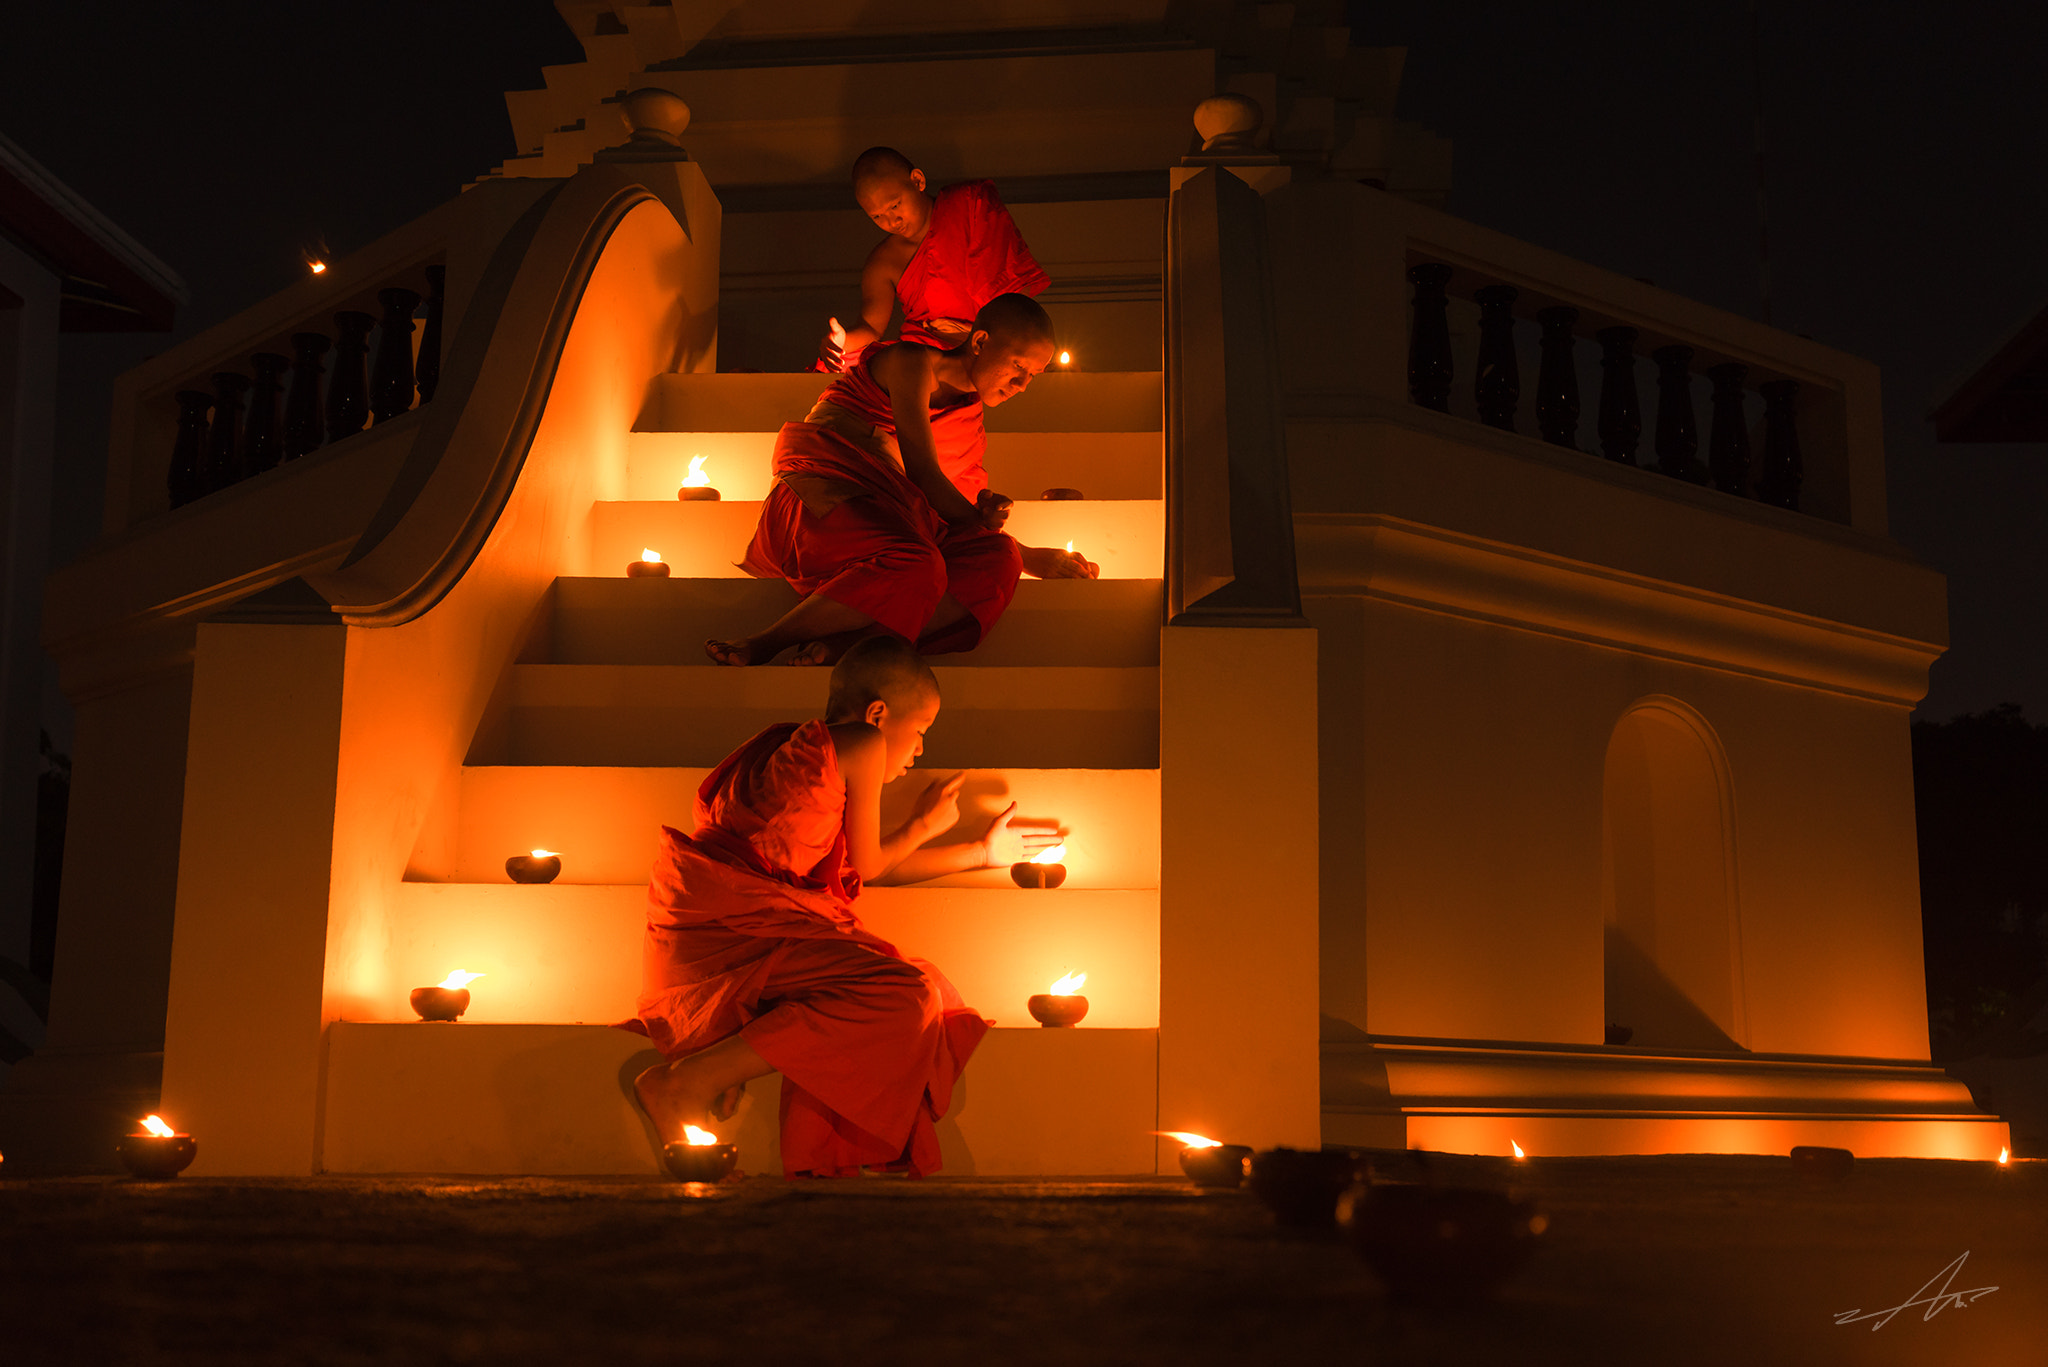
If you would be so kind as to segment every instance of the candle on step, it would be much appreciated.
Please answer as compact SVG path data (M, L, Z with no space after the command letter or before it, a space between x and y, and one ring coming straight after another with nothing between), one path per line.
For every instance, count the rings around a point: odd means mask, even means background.
M526 884L544 884L552 882L562 870L560 855L556 852L536 847L529 854L512 856L505 861L506 874L515 882Z
M715 1182L732 1173L738 1153L737 1144L721 1143L716 1135L695 1125L686 1125L684 1139L666 1144L663 1149L663 1164L676 1179L686 1182Z
M1244 1164L1253 1152L1248 1146L1228 1144L1189 1132L1153 1132L1183 1144L1179 1159L1183 1171L1197 1186L1224 1189L1237 1189L1244 1180Z
M710 486L710 479L704 468L706 458L700 454L691 456L690 466L678 490L678 499L682 501L719 501L721 497L719 490Z
M455 1022L467 1011L471 998L467 984L485 975L457 969L451 971L439 985L412 990L410 997L411 1007L424 1021Z
M148 1180L165 1180L174 1177L191 1163L196 1154L196 1142L190 1135L178 1133L158 1115L152 1114L142 1120L140 1132L124 1136L117 1146L117 1155L134 1176Z
M1057 361L1058 365L1062 367L1067 367L1071 366L1073 360L1071 350L1063 349L1058 352Z
M626 571L627 577L638 578L642 577L665 578L670 575L670 566L664 562L659 552L652 549L643 549L640 559L628 563Z
M1054 982L1047 993L1034 995L1028 999L1027 1008L1032 1016L1046 1028L1071 1027L1084 1018L1088 1010L1088 999L1078 994L1086 980L1086 973L1070 974Z
M1067 851L1063 842L1042 850L1029 860L1012 864L1010 871L1013 879L1020 887L1032 889L1051 889L1060 887L1067 878L1067 870L1062 862Z

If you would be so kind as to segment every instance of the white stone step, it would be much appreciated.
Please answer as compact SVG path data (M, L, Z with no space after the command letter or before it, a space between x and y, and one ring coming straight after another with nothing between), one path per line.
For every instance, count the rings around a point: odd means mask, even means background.
M803 419L833 377L808 372L739 374L702 372L667 374L655 377L635 430L680 433L774 433L786 422ZM1089 372L1048 371L1037 378L1023 394L986 412L985 424L989 433L1160 433L1163 429L1163 376L1157 371Z
M493 883L404 883L390 907L379 1020L410 1021L409 991L440 981L455 968L487 975L473 984L467 1022L613 1024L631 1017L639 990L647 898L646 885L512 884L500 872ZM1026 1000L1069 972L1086 973L1090 1011L1082 1028L1152 1028L1158 1024L1158 899L1156 891L1064 889L1024 892L1007 883L1001 889L924 886L868 888L855 903L864 924L903 951L936 964L975 1009L1004 1026L1029 1026Z
M741 636L771 623L798 600L783 580L700 578L635 579L561 577L554 584L547 619L524 657L529 662L712 666L702 649L705 638ZM986 640L972 652L941 657L943 663L965 667L1002 666L1156 667L1163 612L1163 583L1159 580L1023 580L1008 611Z
M1163 497L1163 442L1158 431L1146 432L991 432L985 462L991 486L1021 503L1037 501L1044 490L1056 487L1078 489L1090 500L1145 500ZM757 500L766 497L770 482L774 432L635 432L628 434L625 499L672 502L696 455L705 456L703 471L725 500Z
M651 1127L629 1097L630 1080L660 1058L642 1036L600 1026L471 1024L338 1022L328 1027L320 1166L327 1172L493 1175L647 1175L660 1171ZM965 1071L938 1132L947 1176L1108 1176L1157 1171L1157 1031L1083 1028L1068 1030L998 1029L987 1034ZM739 1144L742 1171L780 1175L776 1117L779 1076L752 1083L739 1115L714 1127L722 1139Z
M525 664L512 666L503 687L501 729L487 732L469 758L470 764L635 766L712 766L756 733L779 721L823 714L830 679L826 670L785 668L719 669L689 666ZM922 764L928 768L1156 768L1158 763L1158 678L1156 668L957 667L937 666L944 706L926 739Z
M739 565L753 536L762 504L758 501L730 499L714 502L677 502L671 489L665 499L595 503L585 573L593 577L623 577L627 566L649 548L659 553L675 575L687 578L746 577ZM1024 546L1072 547L1097 564L1104 579L1159 579L1164 573L1164 504L1156 500L1019 501L1005 529Z
M462 771L456 834L450 848L416 850L409 879L439 882L499 882L506 857L539 847L562 852L562 883L640 884L648 877L662 824L692 830L695 793L708 771L705 767L469 766ZM1068 888L1157 889L1159 866L1159 772L1155 769L970 769L960 801L961 822L938 843L978 838L993 815L1015 800L1019 819L1055 822L1068 834ZM884 826L894 829L924 786L948 771L917 770L883 790ZM1015 889L1005 870L994 869L950 876L927 886Z

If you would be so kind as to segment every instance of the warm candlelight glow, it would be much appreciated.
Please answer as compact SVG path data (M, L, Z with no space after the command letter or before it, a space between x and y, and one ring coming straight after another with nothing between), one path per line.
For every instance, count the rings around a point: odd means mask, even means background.
M688 1145L698 1147L714 1145L720 1142L716 1135L693 1124L685 1124L685 1138Z
M1049 995L1060 996L1078 995L1086 980L1086 973L1069 974L1054 982L1049 989Z
M640 558L642 562L653 564L662 563L662 557L660 553L652 549L643 549Z
M2010 1155L2009 1146L2002 1146L1997 1162L2001 1165L2005 1165L2009 1164Z
M558 852L540 848L531 849L532 858L546 858L557 857Z
M1065 550L1069 553L1073 553L1074 549L1074 543L1072 539L1069 539L1065 545Z
M1034 864L1056 864L1062 861L1066 852L1065 844L1063 842L1044 849L1027 861Z
M1519 1144L1511 1139L1511 1147L1513 1151L1513 1156L1517 1159L1521 1159L1525 1157L1524 1151Z
M1067 350L1062 349L1058 355L1058 362L1062 367L1071 364L1071 353Z
M1156 1131L1155 1134L1174 1139L1188 1149L1197 1149L1221 1147L1223 1142L1190 1132L1170 1131Z
M682 487L709 487L710 479L704 468L706 457L700 454L691 456L689 469L682 481Z
M312 274L317 275L323 273L327 270L327 265L324 261L314 260L309 263L309 268Z
M457 969L450 972L446 978L436 986L446 989L456 990L465 989L470 982L487 975L480 973L473 973Z
M164 1138L174 1137L174 1130L157 1115L152 1114L141 1120L141 1125L146 1132L157 1137Z

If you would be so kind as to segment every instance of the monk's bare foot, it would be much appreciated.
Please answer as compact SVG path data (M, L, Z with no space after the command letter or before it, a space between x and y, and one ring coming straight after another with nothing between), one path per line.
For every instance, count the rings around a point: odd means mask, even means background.
M784 663L794 666L827 666L836 663L837 654L826 641L814 641L798 647Z
M773 655L775 651L762 649L750 638L734 641L707 639L704 647L707 654L716 664L723 666L749 666L763 663Z
M651 1066L634 1080L635 1093L652 1122L662 1144L683 1139L686 1125L701 1125L712 1117L714 1098L705 1095L702 1088L690 1085L696 1080L681 1061Z

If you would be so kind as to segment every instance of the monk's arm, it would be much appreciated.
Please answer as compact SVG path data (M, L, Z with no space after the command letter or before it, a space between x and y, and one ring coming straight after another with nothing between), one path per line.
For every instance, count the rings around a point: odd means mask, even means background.
M864 882L881 880L911 852L957 821L957 796L964 782L964 773L930 786L916 804L908 820L899 829L886 835L882 834L879 801L886 758L881 732L864 722L837 723L830 727L846 792L844 827L850 859Z
M862 274L860 322L846 329L845 351L855 352L877 341L888 325L896 303L896 284L903 270L903 262L885 249L892 245L886 241L871 254Z
M897 430L897 442L905 474L927 497L935 511L949 523L978 523L981 517L976 504L964 497L940 467L928 404L937 384L932 365L933 351L919 346L897 346L884 351L872 366L873 373L889 393Z
M890 870L885 880L888 884L909 883L982 868L1007 866L1027 859L1062 839L1055 828L1046 826L1024 829L1011 825L1017 808L1014 802L993 820L981 840L913 849Z

